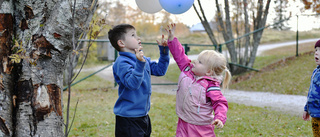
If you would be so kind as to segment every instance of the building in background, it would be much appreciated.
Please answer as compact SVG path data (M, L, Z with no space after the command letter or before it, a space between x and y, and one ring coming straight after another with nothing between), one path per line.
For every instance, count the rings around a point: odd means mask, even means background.
M190 28L190 32L193 33L206 33L206 32L202 24L203 23L198 23L194 25ZM214 22L209 22L210 24L210 26L213 31L217 31L218 29L218 23Z

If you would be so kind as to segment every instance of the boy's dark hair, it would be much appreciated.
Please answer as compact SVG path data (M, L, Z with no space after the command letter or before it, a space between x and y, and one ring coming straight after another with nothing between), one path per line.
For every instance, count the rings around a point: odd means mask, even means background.
M313 48L320 47L320 40L319 40L315 43L315 47Z
M120 48L118 44L117 45L117 41L121 39L121 40L125 40L125 39L124 35L126 34L128 30L133 29L135 29L134 26L133 26L129 24L120 24L113 27L113 28L108 31L108 37L111 44L117 51L120 51Z

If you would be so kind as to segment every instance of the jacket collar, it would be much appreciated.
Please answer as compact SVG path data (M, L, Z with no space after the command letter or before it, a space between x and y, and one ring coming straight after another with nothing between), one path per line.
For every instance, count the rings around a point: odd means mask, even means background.
M136 58L135 54L128 52L119 52L119 53L120 56L124 56L129 58L133 60L136 60Z
M205 79L209 81L215 81L219 82L222 81L223 77L222 76L218 77L220 76L202 76L200 77L196 77L196 81L203 79Z

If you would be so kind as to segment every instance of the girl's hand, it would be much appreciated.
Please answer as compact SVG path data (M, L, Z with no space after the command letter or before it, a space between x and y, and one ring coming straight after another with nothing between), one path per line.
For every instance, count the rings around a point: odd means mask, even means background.
M308 112L304 111L303 115L302 119L303 117L303 120L308 121L310 120L310 114L309 116Z
M158 44L158 45L163 46L168 46L167 43L168 42L164 39L164 35L162 35L162 38L160 43L158 40L156 40Z
M176 24L170 24L172 25L168 25L168 29L164 29L167 31L168 35L168 40L171 41L173 40L174 36L174 32L176 28Z
M213 124L214 125L218 128L223 128L223 126L224 126L222 121L218 119L216 119Z
M145 60L143 56L144 56L144 54L142 50L142 47L137 48L139 49L135 49L135 53L136 57L139 61L145 62Z

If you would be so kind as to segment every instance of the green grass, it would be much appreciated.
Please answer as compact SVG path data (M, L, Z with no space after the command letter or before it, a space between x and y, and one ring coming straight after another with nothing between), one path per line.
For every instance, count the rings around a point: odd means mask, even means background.
M117 98L117 89L113 88L113 83L107 81L95 75L83 81L72 87L70 116L72 120L75 105L78 99L79 101L73 125L71 129L70 136L90 137L114 137L115 117L113 113L113 106ZM308 136L312 136L311 123L302 120L301 116L294 116L264 108L241 105L233 103L229 103L228 119L223 129L215 129L216 137L237 137L260 136L297 136L301 137ZM298 57L283 64L277 65L270 71L258 72L250 79L236 84L232 84L230 88L236 89L258 91L268 91L286 94L291 94L306 95L312 71L315 67L312 54L307 56L307 54ZM178 119L175 113L175 96L158 93L153 93L152 95L150 115L152 124L152 136L157 137L171 137L175 136L176 125ZM256 58L254 68L260 69L264 68L268 65L291 56L295 56L295 46L291 46L273 50L263 53L263 56ZM170 65L165 78L177 83L180 71L176 65ZM299 47L299 53L301 53L313 50L313 43L310 43ZM276 41L277 37L264 38L262 39L265 43ZM292 32L281 36L289 37L280 40L293 40ZM64 92L64 117L66 112L66 108L67 92ZM90 74L91 73L81 73L78 80ZM200 40L202 36L196 36L192 41ZM158 48L149 46L153 50L158 50ZM206 44L206 40L202 40L202 44ZM183 42L188 43L187 37ZM95 63L90 63L90 65L95 65ZM193 52L198 49L192 49ZM272 34L276 34L274 31Z
M295 57L295 46L289 46L285 47L279 48L274 49L264 52L262 57L257 57L254 69L255 68L261 69L265 67L270 64L284 60L289 57L292 58L284 62L275 64L273 67L266 70L262 70L262 72L251 72L252 77L250 79L237 83L231 85L230 88L233 89L243 90L250 91L258 91L271 92L283 94L303 95L307 95L308 90L310 82L310 78L312 73L316 66L313 54L301 54L297 57ZM312 51L314 43L307 43L299 46L299 53L304 53ZM239 76L233 76L234 79ZM247 73L242 75L249 75Z
M253 136L251 137L262 136L312 136L311 126L310 122L304 122L300 117L292 116L278 112L271 111L265 108L254 107L250 107L233 103L229 103L228 119L223 129L215 129L215 133L219 136L228 137L246 137Z
M97 76L93 76L82 82L72 87L71 109L71 118L75 109L75 105L78 99L79 101L74 122L69 136L90 137L114 137L115 119L113 112L113 106L117 98L117 89L112 88L112 83L106 81ZM260 136L312 136L311 126L310 122L305 122L299 117L272 111L267 108L252 107L233 103L229 103L228 119L223 129L215 129L215 132L218 137L237 137ZM178 118L175 113L175 96L166 94L156 93L152 93L150 116L152 125L152 136L157 137L174 137ZM65 91L64 96L64 114L65 111L67 95ZM88 73L84 73L79 76L79 78L88 75Z
M274 68L265 72L258 73L254 73L254 77L236 84L232 84L230 88L235 89L249 91L261 91L278 93L283 94L306 95L309 87L311 75L313 70L316 66L313 60L313 54L309 55L305 55L295 58L284 63L279 64Z

